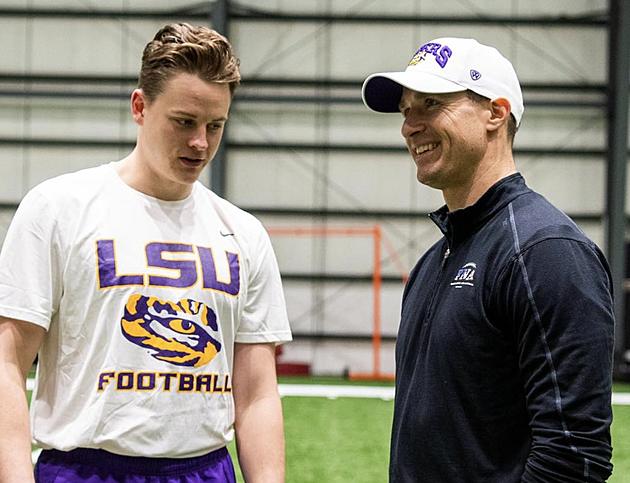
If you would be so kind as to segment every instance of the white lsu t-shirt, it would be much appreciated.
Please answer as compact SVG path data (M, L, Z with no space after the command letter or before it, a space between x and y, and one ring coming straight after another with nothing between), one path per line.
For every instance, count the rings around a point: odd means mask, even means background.
M165 202L140 193L120 180L113 163L47 180L29 192L18 208L0 253L0 315L37 324L48 331L39 354L36 386L31 406L34 442L42 447L65 451L78 447L98 448L122 455L157 457L188 457L200 455L226 445L233 437L234 406L231 390L233 343L274 343L292 340L277 263L266 231L254 217L222 199L197 182L190 196L182 201Z

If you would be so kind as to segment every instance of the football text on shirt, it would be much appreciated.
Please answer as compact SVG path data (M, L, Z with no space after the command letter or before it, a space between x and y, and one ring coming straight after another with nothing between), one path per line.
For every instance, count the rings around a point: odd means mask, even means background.
M152 391L159 390L167 392L173 391L182 392L209 393L232 393L231 382L229 374L222 375L217 373L203 373L197 374L142 371L143 372L127 371L104 371L99 375L98 384L98 391L101 392L110 386L118 391Z

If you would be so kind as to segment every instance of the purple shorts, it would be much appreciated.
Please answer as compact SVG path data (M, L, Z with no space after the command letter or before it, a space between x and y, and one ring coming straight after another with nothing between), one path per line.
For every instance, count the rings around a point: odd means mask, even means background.
M199 483L203 482L226 483L235 483L236 479L232 461L225 447L202 456L182 459L134 457L118 455L103 450L79 448L68 452L53 450L42 450L34 470L36 483Z

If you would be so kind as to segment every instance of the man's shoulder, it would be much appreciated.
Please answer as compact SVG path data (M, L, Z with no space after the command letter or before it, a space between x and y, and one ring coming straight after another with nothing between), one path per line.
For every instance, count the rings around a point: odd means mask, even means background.
M79 198L83 195L91 195L101 186L106 183L109 178L107 175L110 168L106 165L99 165L101 166L87 168L76 171L63 174L44 180L30 190L31 194L40 196L50 201L61 201L65 199L72 199Z
M566 239L591 244L593 243L579 226L563 211L537 192L532 191L514 200L511 206L509 215L512 221L522 247L536 243L546 239Z
M236 205L230 201L218 195L198 181L196 183L195 196L203 203L208 204L221 220L227 225L239 225L239 226L257 230L262 228L262 223L252 214Z

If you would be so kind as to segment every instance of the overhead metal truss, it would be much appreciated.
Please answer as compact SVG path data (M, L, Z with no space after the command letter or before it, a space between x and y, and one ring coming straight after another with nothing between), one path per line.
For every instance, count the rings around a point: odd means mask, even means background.
M284 12L260 9L229 3L225 14L231 21L252 22L345 23L411 24L426 23L456 25L454 24L513 26L542 26L555 28L578 27L600 28L607 26L608 18L607 12L598 11L586 14L574 15L536 15L510 16L472 15L450 16L415 15L361 14L356 13L344 14L311 14ZM68 8L0 8L0 16L7 17L85 19L165 20L173 21L179 19L202 21L207 21L209 13L214 9L217 2L203 2L184 8L159 10L91 8L76 9Z

